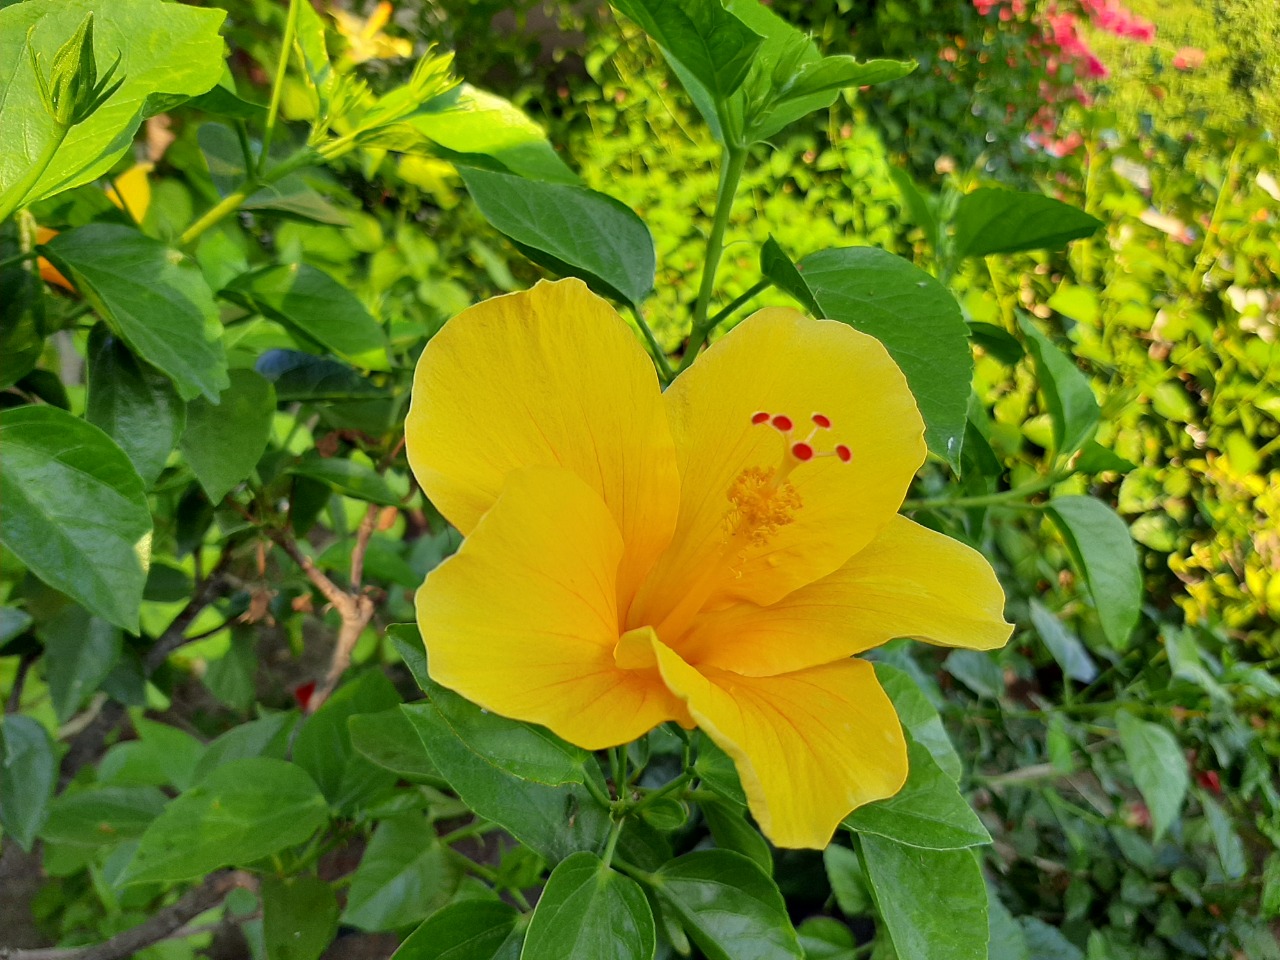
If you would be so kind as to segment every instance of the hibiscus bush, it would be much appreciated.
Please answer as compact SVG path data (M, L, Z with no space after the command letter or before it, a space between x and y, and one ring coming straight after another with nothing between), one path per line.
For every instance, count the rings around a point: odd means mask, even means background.
M384 956L486 960L1130 958L1280 956L1268 919L1280 913L1274 660L1242 630L1269 618L1271 598L1224 622L1226 587L1170 598L1137 543L1158 552L1157 526L1188 514L1134 500L1189 450L1143 420L1148 408L1086 366L1133 324L1126 272L1184 268L1177 246L1099 269L1127 188L1079 204L971 176L930 187L876 158L846 190L806 171L814 128L871 154L859 90L911 92L917 61L829 50L758 0L618 0L583 53L595 75L590 152L564 154L529 115L410 30L463 45L511 11L481 3L432 25L433 9L383 3L362 11L252 0L203 5L146 0L21 0L0 13L0 665L7 705L0 731L0 958ZM1211 535L1275 512L1254 480L1277 432L1262 349L1232 340L1237 390L1217 396L1230 459L1191 462L1208 490L1196 570L1272 597L1274 529L1218 565ZM1265 332L1276 243L1258 196L1233 193L1213 211L1223 249L1192 258L1202 281L1233 268L1240 315ZM628 101L691 133L690 161L617 169L599 158L626 145ZM1205 380L1217 300L1168 304L1160 342L1194 341L1178 368ZM1260 144L1230 169L1259 174L1275 155ZM510 44L513 75L538 76L537 58ZM963 15L1007 20L991 2ZM1162 380L1138 386L1175 404Z

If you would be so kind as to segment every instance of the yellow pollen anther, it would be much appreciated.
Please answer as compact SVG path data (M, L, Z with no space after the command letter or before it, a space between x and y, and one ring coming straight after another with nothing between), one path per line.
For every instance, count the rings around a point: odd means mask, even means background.
M732 505L725 518L726 529L731 539L743 541L754 546L761 546L768 542L777 531L794 520L795 512L802 507L801 497L790 482L776 476L777 470L752 467L743 470L733 482L726 496Z

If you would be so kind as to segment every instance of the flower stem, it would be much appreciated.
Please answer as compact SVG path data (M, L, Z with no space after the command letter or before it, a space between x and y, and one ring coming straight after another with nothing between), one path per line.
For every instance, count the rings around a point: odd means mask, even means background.
M658 370L659 376L664 384L669 383L674 375L665 352L657 340L639 308L628 303L629 309L648 344L650 353Z
M918 499L909 499L904 501L902 507L906 510L914 510L953 507L964 508L987 506L1013 506L1015 502L1049 489L1061 482L1065 477L1059 474L1052 474L1039 480L1008 490L990 494L966 497ZM1039 505L1026 504L1028 508L1040 509Z
M687 771L666 784L649 792L628 809L628 815L634 814L662 798L681 789L694 778L692 772Z
M207 230L238 209L250 193L247 184L230 194L195 221L182 233L179 239L179 246L186 246L196 239Z
M284 81L294 41L299 13L298 6L300 0L289 0L284 33L265 124L257 168L259 175L265 174L267 166L274 129L278 116Z
M707 322L707 314L723 249L723 242L733 203L745 164L747 152L744 147L726 146L723 152L714 218L708 240L700 287L694 311L691 334L679 371L687 369L704 343L711 329Z
M613 820L607 841L606 846L601 858L606 866L612 865L616 848L625 820L625 816Z
M25 199L30 190L36 185L51 163L57 151L61 146L71 127L64 125L57 125L54 135L47 141L43 149L23 176L9 187L0 198L0 223L4 222Z

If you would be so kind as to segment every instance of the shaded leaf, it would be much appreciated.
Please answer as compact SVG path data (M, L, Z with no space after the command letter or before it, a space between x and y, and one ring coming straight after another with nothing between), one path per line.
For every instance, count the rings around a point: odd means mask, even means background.
M1060 531L1077 565L1084 575L1105 635L1114 648L1122 649L1127 645L1141 613L1142 583L1137 551L1125 523L1109 506L1090 496L1055 497L1048 505L1048 514Z
M52 741L45 729L32 718L11 712L0 719L0 767L4 771L0 781L0 828L24 850L30 852L34 841L47 820L57 774L57 764Z
M1066 676L1085 684L1091 683L1098 673L1096 665L1079 638L1065 628L1057 616L1036 600L1032 598L1029 602L1030 619L1037 633L1061 668Z
M339 907L332 887L317 877L305 875L287 878L268 875L262 879L261 893L263 914L262 931L268 960L317 960L332 941L338 927Z
M1034 361L1040 388L1044 396L1053 424L1056 455L1069 456L1082 448L1093 436L1100 420L1101 411L1088 380L1069 356L1060 351L1025 315L1018 319Z
M421 814L407 814L383 820L376 828L352 880L342 921L367 931L393 930L420 921L444 905L450 898L459 880L458 868L449 858L447 849L437 840L428 821Z
M1120 710L1115 717L1122 748L1137 786L1150 812L1154 837L1158 840L1176 819L1183 805L1190 781L1186 759L1176 738L1170 730L1156 723L1140 720L1128 711Z
M274 385L278 403L301 401L306 402L365 399L382 396L384 392L349 366L333 359L287 349L273 349L265 352L257 360L254 369Z
M92 615L82 607L72 604L63 608L38 631L45 644L45 671L51 699L59 722L64 724L97 689L110 673L120 656L122 648L122 635L119 627Z
M298 476L307 477L327 484L342 493L357 499L386 506L401 506L402 495L393 490L386 480L370 466L351 459L308 456L288 468L288 473Z
M552 872L539 898L526 934L520 960L652 960L656 947L656 931L652 912L643 892L636 882L611 869L593 853L579 852L561 861Z
M250 475L266 449L276 405L273 386L252 370L238 369L230 372L230 383L215 405L200 397L188 406L187 424L180 443L181 450L211 502L217 504L238 484Z
M1052 250L1060 249L1073 240L1092 235L1102 226L1102 222L1073 206L1040 194L993 188L983 188L964 195L960 200L953 218L954 227L953 248L955 256L962 257L1045 249Z
M515 951L509 953L503 948L520 935L516 925L520 915L516 909L501 901L476 899L458 901L435 913L405 939L393 955L392 960L499 960L515 960L519 950L518 938Z

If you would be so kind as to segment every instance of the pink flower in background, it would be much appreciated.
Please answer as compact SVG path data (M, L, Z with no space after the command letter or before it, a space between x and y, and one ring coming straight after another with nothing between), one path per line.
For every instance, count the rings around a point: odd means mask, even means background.
M1173 67L1179 70L1188 71L1196 69L1202 65L1206 57L1206 52L1199 48L1187 46L1178 50L1172 62Z
M1116 0L1081 0L1081 4L1093 25L1114 35L1150 44L1155 38L1155 27L1153 23L1135 14Z

